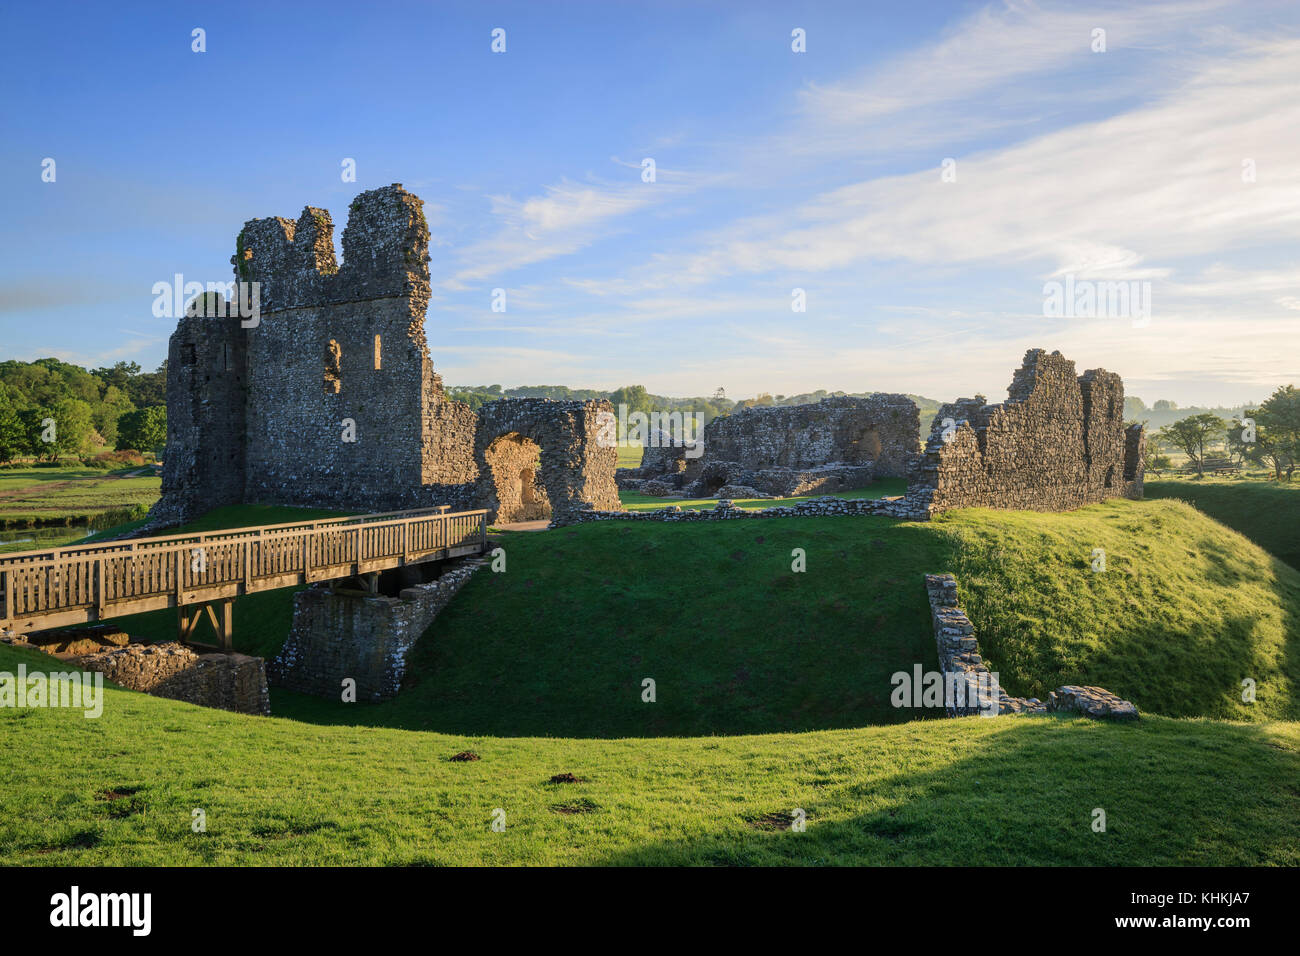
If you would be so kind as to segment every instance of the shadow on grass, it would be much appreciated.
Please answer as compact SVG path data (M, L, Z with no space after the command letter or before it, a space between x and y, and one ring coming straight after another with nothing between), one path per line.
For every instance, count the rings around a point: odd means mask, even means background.
M970 755L927 772L902 767L897 774L875 783L820 789L810 774L791 776L788 800L751 819L740 818L719 803L697 807L701 820L711 821L711 829L611 854L599 862L608 865L701 866L804 865L1227 865L1300 865L1300 753L1293 738L1280 738L1264 726L1164 720L1128 725L1090 723L1081 718L1000 718L1032 725L975 739L954 739L954 748ZM788 826L794 809L806 812L806 831L796 832ZM1094 831L1097 809L1105 813L1105 832ZM874 808L842 817L841 806Z

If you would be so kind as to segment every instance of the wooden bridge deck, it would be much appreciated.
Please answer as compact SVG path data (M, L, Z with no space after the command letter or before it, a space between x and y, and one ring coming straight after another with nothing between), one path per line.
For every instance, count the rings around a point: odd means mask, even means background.
M230 602L239 595L361 575L402 566L482 552L486 546L486 510L451 513L443 507L436 508L138 539L50 550L21 552L0 556L0 629L20 633L106 619L166 608L208 605L214 626L219 626L211 603L222 602L226 610L222 644L229 646ZM180 611L183 635L198 624L199 608L187 628L184 610Z

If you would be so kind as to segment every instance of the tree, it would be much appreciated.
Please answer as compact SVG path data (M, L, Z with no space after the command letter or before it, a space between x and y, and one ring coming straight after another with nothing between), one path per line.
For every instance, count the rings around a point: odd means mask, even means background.
M1209 413L1201 413L1175 422L1160 429L1158 434L1161 439L1182 450L1196 463L1199 478L1204 476L1205 444L1225 433L1228 423L1216 415Z
M1274 464L1275 476L1280 479L1284 470L1289 481L1300 458L1300 391L1293 385L1280 387L1260 407L1254 417L1256 425L1256 439L1265 455Z
M638 411L648 415L655 409L646 388L641 385L623 386L611 393L609 400L617 412L619 405L626 405L629 413Z
M1177 403L1169 400L1157 400L1152 408L1153 411L1173 411L1178 409Z
M165 406L156 405L126 413L119 418L117 425L118 439L117 448L144 451L158 451L165 445L167 432Z
M0 462L8 461L25 452L27 447L27 438L23 422L6 386L0 385Z
M1143 413L1147 411L1147 407L1141 398L1134 396L1125 396L1123 413L1125 418L1132 419L1136 419Z
M52 459L56 460L61 455L78 455L90 450L94 431L91 406L88 402L74 398L65 398L54 404L51 416L55 421L54 441L46 444L51 445Z

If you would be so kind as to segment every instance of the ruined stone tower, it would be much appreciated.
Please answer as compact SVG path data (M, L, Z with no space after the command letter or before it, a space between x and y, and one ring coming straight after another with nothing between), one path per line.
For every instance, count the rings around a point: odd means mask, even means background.
M247 502L290 504L347 510L385 511L445 504L458 508L503 497L482 486L474 449L479 420L467 405L448 400L430 358L423 325L430 296L429 233L420 199L396 184L358 194L351 204L342 240L343 263L336 262L332 220L327 210L307 206L297 221L276 217L251 220L241 229L232 261L237 283L258 283L260 311L255 318L187 316L181 319L169 345L168 434L162 497L150 517L175 524L219 505ZM593 489L575 479L570 497L607 505L614 491L612 462ZM532 412L542 418L571 414L557 405ZM577 461L603 461L616 453L579 455Z

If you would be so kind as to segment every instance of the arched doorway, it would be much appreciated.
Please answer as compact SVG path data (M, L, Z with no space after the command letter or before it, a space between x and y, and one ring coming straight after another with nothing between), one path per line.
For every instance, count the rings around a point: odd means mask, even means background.
M498 436L489 444L485 453L485 461L492 478L492 486L497 502L495 521L499 523L550 519L552 514L549 496L539 477L541 447L531 439L516 432Z

